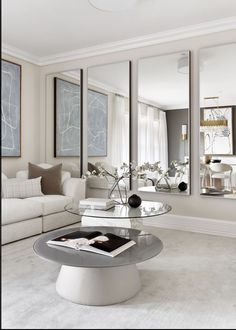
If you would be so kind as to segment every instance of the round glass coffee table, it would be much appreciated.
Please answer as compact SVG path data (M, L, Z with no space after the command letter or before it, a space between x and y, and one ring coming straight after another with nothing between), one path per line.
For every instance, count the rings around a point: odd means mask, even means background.
M66 205L65 210L71 213L82 217L82 226L91 225L96 226L97 224L101 226L104 225L114 226L118 225L119 226L121 222L120 220L126 220L122 222L122 226L126 226L127 220L131 221L130 222L130 227L138 229L142 228L142 220L145 218L158 216L163 215L172 210L171 206L165 203L159 202L146 201L142 201L142 203L139 207L135 208L131 207L127 204L124 205L118 204L111 208L107 210L103 210L93 209L95 207L79 208L78 204L73 203Z
M140 230L118 227L99 227L82 227L56 230L42 235L35 243L33 248L36 254L44 259L58 263L62 265L56 284L56 289L59 295L75 303L87 305L108 305L118 303L126 300L132 297L139 291L141 286L139 275L136 264L154 257L160 253L163 247L161 240L155 236L150 234L148 236L140 235ZM115 257L109 257L94 253L57 246L49 246L46 242L59 236L67 234L78 230L87 231L99 231L103 233L111 233L134 240L136 244L121 253Z

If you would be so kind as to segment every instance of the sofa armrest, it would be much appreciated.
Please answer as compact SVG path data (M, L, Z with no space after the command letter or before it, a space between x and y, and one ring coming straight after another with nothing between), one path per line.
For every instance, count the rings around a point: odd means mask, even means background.
M79 202L80 200L85 198L86 182L86 180L85 179L77 178L69 178L63 182L62 188L64 196L68 196L73 198L73 202Z

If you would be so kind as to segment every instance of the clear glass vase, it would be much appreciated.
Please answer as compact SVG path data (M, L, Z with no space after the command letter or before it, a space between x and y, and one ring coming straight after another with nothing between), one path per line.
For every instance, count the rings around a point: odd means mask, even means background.
M167 191L171 190L171 184L169 176L163 175L157 180L155 187L155 190L158 191Z
M111 199L115 200L117 204L126 204L128 203L128 199L127 188L125 183L123 179L123 177L116 179L112 185L112 186L108 192L108 198Z

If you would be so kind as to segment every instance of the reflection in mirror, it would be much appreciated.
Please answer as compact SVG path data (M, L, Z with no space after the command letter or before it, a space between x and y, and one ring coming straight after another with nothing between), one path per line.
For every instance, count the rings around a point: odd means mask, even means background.
M199 61L200 65L200 191L202 195L213 196L220 196L224 198L236 198L236 133L235 135L236 126L236 43L201 49Z
M121 178L124 173L129 169L130 139L129 123L130 117L130 80L129 76L130 68L130 61L123 62L91 67L88 70L88 164L88 176L87 183L90 188L97 188L110 189L110 193L116 178ZM129 176L119 181L119 185L115 190L120 187L123 191L129 188ZM109 197L117 197L110 194ZM124 162L127 166L123 167Z
M189 95L190 69L190 54L187 50L179 53L158 56L141 59L139 62L138 117L138 185L140 191L153 192L157 192L180 193L184 195L190 193L189 162L189 137L190 99Z
M46 161L51 164L63 163L63 170L69 171L73 177L79 177L82 175L81 144L81 117L82 113L81 100L81 87L82 73L80 69L77 70L55 73L48 75L46 81L47 110L46 115Z

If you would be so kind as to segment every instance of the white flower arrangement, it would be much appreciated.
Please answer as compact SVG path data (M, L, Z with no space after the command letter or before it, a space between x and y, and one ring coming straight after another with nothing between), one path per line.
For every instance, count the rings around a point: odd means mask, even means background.
M104 177L110 182L108 178L113 178L113 180L112 185L108 193L108 198L111 198L114 191L116 189L118 190L120 201L121 199L121 204L127 204L128 199L127 194L127 189L126 184L124 181L125 178L133 177L137 176L135 166L133 161L129 164L123 163L121 166L119 172L117 167L116 166L113 173L112 173L103 167L102 165L98 167L99 172L98 174L96 170L91 171L93 172L87 171L84 177L85 178L87 178L91 176ZM124 197L122 197L122 194L120 184L121 181L123 181ZM118 201L115 202L119 203Z
M111 183L108 178L112 178L112 185L110 189L108 194L108 198L111 198L113 192L116 188L118 190L122 205L123 204L127 203L127 188L124 179L130 177L135 179L139 178L143 178L144 180L148 180L147 176L146 171L156 172L160 175L155 185L156 190L164 189L165 190L169 190L177 187L180 180L185 172L186 166L189 162L182 162L174 160L170 164L169 168L167 170L163 170L161 166L159 161L152 164L148 162L138 166L136 166L134 161L129 164L125 163L122 164L119 170L116 166L113 173L103 167L102 165L98 167L99 172L94 170L91 172L87 171L84 177L85 178L92 176L101 177L106 178L109 183ZM173 170L175 173L175 184L173 185L170 184L170 174ZM122 198L120 183L122 180L124 183L123 185L125 198Z
M181 179L182 177L185 172L186 164L187 166L188 162L182 162L174 160L170 164L169 169L165 170L162 169L159 161L152 164L148 162L147 162L142 165L137 167L138 172L142 173L143 174L143 178L145 179L147 175L146 176L145 171L157 172L159 175L159 177L155 185L157 191L158 190L160 189L169 190L173 188L175 188L179 185L177 184ZM173 185L170 184L170 174L173 170L175 173L175 184Z

